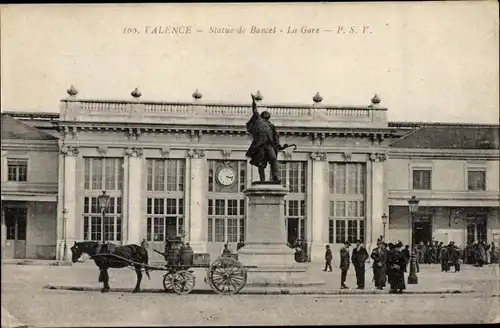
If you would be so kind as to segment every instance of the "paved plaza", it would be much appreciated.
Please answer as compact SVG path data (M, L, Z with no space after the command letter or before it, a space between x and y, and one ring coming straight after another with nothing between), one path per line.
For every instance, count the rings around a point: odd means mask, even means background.
M370 270L367 270L367 289L361 293L353 289L339 295L339 272L322 272L319 266L309 268L310 274L321 275L326 282L324 286L305 287L296 293L292 290L290 295L266 295L277 289L249 287L244 288L241 295L221 296L211 293L203 280L205 272L196 270L197 281L196 292L185 296L162 293L161 272L151 272L151 280L143 280L143 293L133 294L123 290L131 290L135 282L135 273L130 269L110 270L112 292L104 295L97 291L100 287L97 268L89 263L70 266L26 265L2 265L2 313L5 309L17 320L10 327L22 325L35 326L198 325L311 324L325 324L338 325L342 324L461 323L493 322L499 318L499 267L491 265L480 268L465 266L460 273L440 273L438 265L422 266L418 285L408 285L407 294L393 295L385 292L375 294L372 287ZM47 289L47 285L62 287L85 287L86 291L73 291L61 289ZM355 286L354 272L349 272L347 284L351 287Z

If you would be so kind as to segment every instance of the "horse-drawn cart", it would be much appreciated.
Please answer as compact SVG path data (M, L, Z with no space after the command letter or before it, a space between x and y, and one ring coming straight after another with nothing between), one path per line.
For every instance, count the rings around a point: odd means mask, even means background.
M126 261L131 266L140 266L147 271L167 271L163 276L163 285L166 292L173 291L180 295L188 294L194 289L196 278L192 269L199 268L203 268L207 270L206 281L212 290L219 294L230 295L238 293L245 286L247 279L247 273L246 269L251 267L244 267L237 259L237 255L221 256L213 262L211 262L209 253L194 253L188 244L184 245L180 238L166 240L165 252L154 251L164 257L166 264L162 267L149 265L132 261L112 253L96 254L91 257L103 257L109 260Z

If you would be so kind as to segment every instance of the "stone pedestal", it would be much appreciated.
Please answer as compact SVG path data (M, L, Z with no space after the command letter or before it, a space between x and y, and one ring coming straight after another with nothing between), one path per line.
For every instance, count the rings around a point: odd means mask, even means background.
M249 201L247 220L247 236L244 247L238 251L238 260L245 266L258 266L248 269L248 275L247 286L292 287L322 284L324 281L313 281L314 277L307 274L307 267L294 261L294 250L289 248L286 244L286 238L284 208L284 197L288 190L279 184L254 184L245 191Z

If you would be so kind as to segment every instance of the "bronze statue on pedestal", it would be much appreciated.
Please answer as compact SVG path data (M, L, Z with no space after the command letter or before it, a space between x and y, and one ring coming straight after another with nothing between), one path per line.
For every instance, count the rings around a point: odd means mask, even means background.
M271 114L266 110L259 114L256 102L256 96L251 93L252 101L252 109L253 113L251 118L246 124L246 128L249 133L252 134L253 140L245 155L250 158L250 164L256 166L258 169L260 179L259 183L265 183L265 169L269 163L271 167L271 183L281 184L278 168L277 158L278 152L292 146L296 149L296 145L290 145L286 144L281 146L279 142L279 137L275 127L270 121Z

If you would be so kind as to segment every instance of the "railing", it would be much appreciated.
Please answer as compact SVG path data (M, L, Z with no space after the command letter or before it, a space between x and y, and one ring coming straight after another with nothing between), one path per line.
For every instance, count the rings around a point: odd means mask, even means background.
M127 116L142 117L143 122L150 116L152 120L175 117L190 119L201 118L214 118L247 120L251 113L251 104L231 104L207 103L195 101L191 103L181 102L154 102L99 100L69 98L61 101L61 112L63 120L84 120L89 117L110 116L114 117ZM375 105L361 107L349 106L332 106L320 104L308 105L273 105L259 104L259 111L267 110L275 120L316 121L322 124L328 121L337 121L365 123L378 123L387 126L386 108L382 108Z

